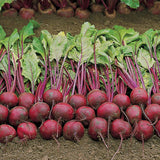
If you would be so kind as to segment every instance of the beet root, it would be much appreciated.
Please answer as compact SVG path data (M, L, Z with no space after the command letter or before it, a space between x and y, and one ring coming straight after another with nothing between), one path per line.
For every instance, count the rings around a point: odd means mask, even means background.
M0 124L0 142L3 143L7 143L12 141L15 136L16 138L16 130L11 126L6 124L2 124L1 126Z
M73 119L74 115L74 110L71 105L70 105L67 103L61 102L57 104L53 107L52 112L53 119L57 120L58 121L60 120L61 122L65 122L70 120Z
M140 107L141 106L136 105L132 105L128 107L126 111L126 114L129 119L129 121L131 124L135 124L136 123L140 120L142 119L142 111Z
M151 99L151 103L158 104L160 105L160 93L156 93L152 95Z
M131 103L134 104L140 105L143 104L143 105L147 104L148 100L148 94L146 90L142 88L136 88L132 90L130 96Z
M75 121L69 121L66 123L65 124L63 128L63 135L65 139L77 142L78 141L84 136L84 129L83 125L79 122Z
M29 115L30 119L34 122L38 122L36 123L41 122L44 120L48 118L50 110L50 108L48 104L43 102L38 102L36 103L31 107L29 111Z
M47 120L40 126L39 130L41 137L48 140L51 139L55 139L59 138L62 134L62 127L57 121L53 120Z
M55 104L63 101L63 96L61 92L59 90L55 89L50 89L46 91L45 92L43 95L43 101L50 105L54 105Z
M7 121L9 110L8 112L8 108L3 105L0 104L0 124L1 124Z
M28 118L28 111L25 107L21 106L17 106L15 107L10 110L9 117L9 123L14 126L17 126L21 123L27 120Z
M108 97L107 97L105 92L98 89L93 89L95 90L90 91L87 96L87 101L88 105L92 107L93 109L97 110L100 105L108 100Z
M32 9L28 8L21 8L19 12L20 16L24 19L28 20L34 17L35 13L36 12Z
M18 98L15 93L11 92L3 92L0 96L0 103L8 107L13 107L17 105L18 103Z
M89 124L92 119L95 118L95 112L91 107L85 106L81 106L83 107L78 108L75 114L76 118L75 119L79 121L86 127L88 127Z
M19 101L19 106L23 106L29 110L30 109L32 105L34 105L35 100L35 96L31 93L27 92L22 93L20 94L18 99Z
M79 107L83 106L86 106L87 105L87 101L84 95L76 94L77 95L73 95L69 98L68 102L76 111Z
M25 123L20 123L17 128L17 134L20 139L25 140L31 140L36 138L37 134L37 128L35 124L31 122L23 122Z

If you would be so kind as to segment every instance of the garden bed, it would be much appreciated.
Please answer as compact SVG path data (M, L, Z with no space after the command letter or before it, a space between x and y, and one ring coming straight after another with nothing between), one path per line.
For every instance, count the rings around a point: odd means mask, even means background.
M105 148L104 144L100 141L94 141L89 138L86 130L84 137L80 141L79 143L76 143L66 140L62 137L59 138L60 147L58 149L57 143L53 140L43 140L39 135L35 140L29 141L25 144L20 143L18 138L16 138L5 146L0 143L0 159L5 160L23 160L21 159L30 160L35 160L39 159L46 160L86 160L90 159L93 160L97 160L110 159L116 151L120 141L115 139L111 138L109 151ZM37 13L34 19L40 24L40 29L36 30L36 34L39 35L41 30L44 29L48 30L50 33L55 34L59 33L60 31L69 32L74 35L79 33L82 25L85 21L87 21L95 25L97 29L111 28L115 25L121 25L127 28L134 28L137 32L143 33L147 30L151 28L155 29L159 29L160 26L159 15L152 15L146 11L139 12L133 12L128 15L123 15L117 14L116 19L109 19L105 17L102 13L96 13L92 14L88 19L82 20L75 18L66 18L60 17L54 14L50 15L41 15ZM130 140L125 140L119 153L115 158L115 160L124 160L128 159L137 160L142 160L142 143L133 138L131 145ZM144 144L144 159L151 160L160 160L160 139L155 135ZM24 20L20 17L11 17L7 18L0 15L0 25L2 25L6 33L10 35L16 27L19 30L29 22Z

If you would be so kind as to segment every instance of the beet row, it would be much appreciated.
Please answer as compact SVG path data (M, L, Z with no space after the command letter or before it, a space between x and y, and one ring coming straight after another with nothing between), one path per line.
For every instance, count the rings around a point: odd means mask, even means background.
M38 102L34 103L34 96L30 93L23 93L18 97L14 93L8 92L3 92L0 96L0 132L0 143L7 143L13 139L17 135L23 141L36 138L38 129L40 134L44 139L55 139L58 145L60 145L57 139L63 135L65 139L77 142L83 137L85 128L87 128L89 136L94 140L102 140L107 149L109 146L109 133L112 137L122 139L117 151L112 158L114 158L116 154L121 147L123 139L132 138L133 136L140 141L148 140L155 132L159 137L160 127L160 95L158 92L151 97L151 104L148 104L148 94L143 88L134 88L130 94L130 98L127 94L117 94L113 97L113 101L109 102L105 92L97 89L90 91L86 97L78 94L73 95L68 99L68 103L63 101L61 94L61 92L55 89L50 89L43 93L43 102ZM108 137L108 143L104 142L106 137Z

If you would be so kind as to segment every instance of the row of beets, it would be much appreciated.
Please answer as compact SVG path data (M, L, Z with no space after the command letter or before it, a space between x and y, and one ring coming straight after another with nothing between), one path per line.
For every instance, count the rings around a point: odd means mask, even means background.
M112 102L107 102L108 99L104 91L96 89L93 90L88 93L87 98L82 95L73 95L69 98L68 103L63 102L63 97L61 92L55 89L50 89L43 93L43 102L34 103L34 95L30 93L22 93L18 98L14 93L8 92L3 92L0 96L0 135L0 143L6 143L12 140L17 134L20 139L25 140L36 138L37 132L37 127L40 126L39 129L40 135L45 139L55 139L58 144L57 138L58 138L62 135L62 131L65 139L76 141L80 140L84 134L84 127L88 129L88 133L91 138L95 140L102 140L107 148L109 148L103 139L110 133L115 138L119 138L124 139L135 136L139 140L143 141L149 139L154 133L154 129L159 137L160 127L160 94L158 93L152 95L151 104L147 105L148 95L144 89L140 88L134 88L129 96L124 94L119 94L115 95ZM63 125L63 131L61 130Z

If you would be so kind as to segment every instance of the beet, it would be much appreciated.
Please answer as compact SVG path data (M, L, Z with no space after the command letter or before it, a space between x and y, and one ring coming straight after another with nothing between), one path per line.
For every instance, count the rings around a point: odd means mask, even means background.
M116 17L116 10L113 10L113 13L109 13L107 9L105 9L104 12L105 16L109 18L113 18L112 19Z
M158 104L160 105L160 93L156 93L152 95L151 99L151 103Z
M140 120L137 124L135 135L135 138L141 141L147 140L153 136L154 130L153 126L152 125L149 121L145 120Z
M8 112L8 108L3 105L0 105L0 124L1 124L7 121L9 110Z
M19 12L19 15L24 19L28 20L34 17L35 13L36 12L32 9L28 8L21 8Z
M57 10L57 15L64 17L65 17L69 18L74 16L74 9L71 7L64 7L66 8L61 8Z
M113 99L113 103L117 104L118 106L124 110L129 106L131 102L130 103L130 99L127 95L123 94L118 94L114 96Z
M142 111L140 107L141 106L136 105L132 105L128 107L126 111L126 114L129 119L129 121L131 124L135 124L136 123L140 120L142 119Z
M54 105L55 104L63 101L63 96L61 92L59 90L55 89L50 89L46 91L45 92L43 95L43 101L50 105Z
M35 124L31 122L23 122L25 123L20 123L17 128L17 134L20 139L25 140L31 140L36 138L37 134L37 128Z
M160 105L158 104L151 104L147 105L147 107L145 109L145 113L150 120L155 123L160 119Z
M70 120L73 119L74 115L74 110L71 105L70 105L66 103L62 102L57 104L53 107L52 112L53 119L60 121L59 120L62 122L65 122Z
M130 96L131 103L134 104L140 105L143 104L143 105L147 104L148 100L148 94L146 90L142 88L136 88L132 90Z
M102 4L98 4L94 3L90 6L90 8L92 12L97 12L95 13L99 12L103 12L104 10L104 6Z
M0 125L0 143L7 143L13 140L14 137L16 137L16 130L11 126L7 124L4 124Z
M0 103L8 107L13 107L17 105L18 103L18 98L15 93L11 92L3 92L0 96Z
M84 128L82 124L82 123L75 121L71 120L73 121L70 121L66 122L63 128L63 135L66 140L76 141L76 142L80 140L84 135Z
M90 11L86 9L77 8L75 12L75 16L81 19L85 19L89 18L90 14Z
M160 120L156 123L155 127L157 131L156 133L160 138Z
M20 94L18 99L19 101L19 105L22 106L23 106L29 110L34 103L35 101L35 96L33 94L28 92L25 92Z
M79 121L86 127L88 127L89 124L92 119L95 118L95 112L91 107L85 106L80 106L82 107L78 108L75 114L76 117L74 118Z
M8 9L2 12L2 15L5 16L17 16L17 10L13 8L9 8L11 9Z
M9 123L14 126L16 126L25 121L28 119L28 111L25 107L21 106L17 106L15 107L10 110L9 117Z
M108 147L105 142L104 138L107 136L108 130L107 125L108 127L107 122L104 118L98 117L96 117L92 119L89 125L88 132L89 136L94 140L99 140L100 137L106 147L107 149Z
M110 102L106 102L102 104L101 104L97 110L97 116L100 117L107 119L113 120L119 118L120 118L120 110L118 106L114 103Z
M43 139L47 139L47 140L51 139L55 139L59 138L62 134L62 127L57 121L53 120L47 120L40 126L39 130L40 134Z
M122 145L123 139L129 138L130 134L131 136L132 129L131 125L127 122L121 119L118 119L114 120L111 124L111 135L115 138L120 138L121 140L121 141L117 150L113 156L111 160L113 160L116 155L119 151Z
M47 118L48 118L50 110L50 108L48 104L43 102L38 102L36 103L31 107L29 111L29 115L30 119L34 122L41 122Z
M84 95L76 94L77 95L73 95L69 98L68 102L75 110L82 106L86 106L87 105L87 101Z
M95 90L91 90L88 94L87 97L87 101L88 105L92 107L92 108L96 110L96 108L97 110L99 106L103 103L107 101L108 99L105 92L98 89L93 89Z
M131 133L132 129L131 125L127 122L121 119L115 119L111 124L111 135L115 138L121 138L122 135L123 139L125 139L129 137Z

